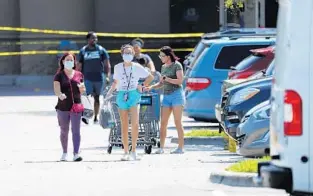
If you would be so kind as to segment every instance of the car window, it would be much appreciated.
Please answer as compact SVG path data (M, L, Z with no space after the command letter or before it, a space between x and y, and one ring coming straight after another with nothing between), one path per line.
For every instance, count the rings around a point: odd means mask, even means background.
M245 58L249 56L251 54L250 50L253 49L264 48L270 45L241 45L239 46L227 46L223 47L219 54L217 59L215 63L215 69L230 69L231 66L235 66L241 61Z

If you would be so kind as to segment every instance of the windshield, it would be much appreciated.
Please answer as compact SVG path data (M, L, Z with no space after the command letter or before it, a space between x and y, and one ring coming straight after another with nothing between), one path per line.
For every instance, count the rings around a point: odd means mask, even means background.
M246 69L250 67L249 66L253 64L258 61L258 60L262 58L261 56L249 55L251 56L249 56L243 60L238 64L236 65L236 69L237 71L241 71Z
M272 76L274 71L275 64L274 60L273 60L267 69L265 73L265 76Z

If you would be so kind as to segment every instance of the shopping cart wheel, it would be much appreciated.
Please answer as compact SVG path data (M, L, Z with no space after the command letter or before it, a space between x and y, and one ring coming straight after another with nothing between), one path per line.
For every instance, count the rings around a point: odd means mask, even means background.
M146 154L151 154L152 150L152 145L147 146L149 145L145 145L144 150Z
M157 144L157 142L155 138L153 138L152 137L151 142L153 142L153 146L156 146Z
M160 141L157 142L157 147L160 148Z
M111 145L109 145L107 150L108 154L111 154L113 146Z

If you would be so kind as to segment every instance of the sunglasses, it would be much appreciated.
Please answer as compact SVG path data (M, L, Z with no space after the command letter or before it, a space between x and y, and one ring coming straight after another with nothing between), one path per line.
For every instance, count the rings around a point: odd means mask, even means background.
M159 55L159 59L160 58L166 57L166 55Z

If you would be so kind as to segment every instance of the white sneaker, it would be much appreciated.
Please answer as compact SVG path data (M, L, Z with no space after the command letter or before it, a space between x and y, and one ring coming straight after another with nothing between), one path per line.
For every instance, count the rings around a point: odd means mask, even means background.
M163 154L164 152L165 151L161 148L160 148L154 153L157 154Z
M129 157L131 161L135 161L137 158L137 153L135 152L131 152L129 156Z
M173 150L169 153L174 154L183 154L184 152L181 148L177 148Z
M61 157L60 161L67 161L67 153L63 153Z
M126 153L122 156L121 161L129 161L129 155L130 154Z
M84 159L78 154L74 154L73 161L78 162L82 161Z

